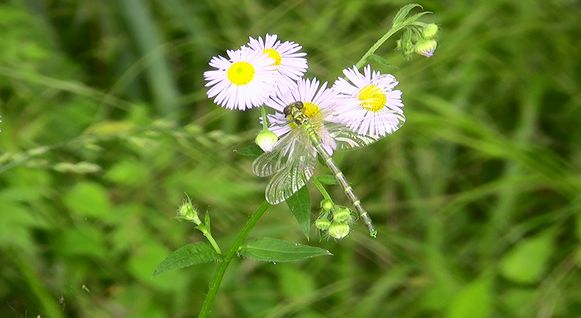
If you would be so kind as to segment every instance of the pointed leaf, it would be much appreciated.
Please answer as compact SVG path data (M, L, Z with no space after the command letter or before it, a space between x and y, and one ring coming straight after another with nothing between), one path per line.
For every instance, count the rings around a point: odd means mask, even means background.
M256 259L260 261L277 262L282 262L297 261L319 256L325 256L332 255L329 251L316 247L304 245L287 241L269 238L261 239L249 242L240 248L239 253L244 256Z
M375 54L372 54L369 58L370 61L375 63L381 66L381 70L386 71L392 71L397 69L397 67L392 64L391 64L384 58Z
M553 250L552 244L553 238L553 230L548 230L546 232L520 242L511 250L504 257L501 261L500 266L500 270L504 277L518 283L534 283L540 280L546 269L548 262Z
M412 3L405 6L400 9L395 16L393 21L393 28L401 26L402 23L411 10L418 7L422 9L422 6L416 3Z
M234 149L234 152L242 156L251 158L255 158L259 156L263 153L262 149L257 145L253 143L252 144L244 146Z
M456 296L452 298L446 317L449 318L461 318L465 317L478 318L483 318L490 317L492 306L492 280L489 274L474 281L473 281L461 289Z
M216 252L209 244L200 242L186 245L173 252L169 255L158 265L153 274L156 275L168 271L187 267L191 265L222 261L222 256L216 253Z
M420 12L408 18L404 21L403 20L402 26L408 26L416 23L417 20L423 16L429 14L431 14L431 12Z
M322 175L316 177L318 181L322 184L327 185L335 185L339 183L333 175Z
M310 211L311 206L309 193L306 185L286 200L287 204L289 207L295 218L298 222L301 229L307 238L309 238L310 224Z
M209 232L210 230L211 232L211 222L209 213L206 212L204 218L204 224Z

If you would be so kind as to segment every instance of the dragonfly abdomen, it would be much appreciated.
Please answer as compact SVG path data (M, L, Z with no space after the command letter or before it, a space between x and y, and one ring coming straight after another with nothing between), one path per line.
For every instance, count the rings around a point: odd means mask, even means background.
M345 177L323 145L322 142L311 123L306 122L303 126L305 133L306 133L319 154L324 159L325 163L333 173L336 179L343 189L344 192L349 199L368 228L370 235L375 238L377 234L377 231L374 227L371 219L367 211L362 207L361 202L354 193L352 188L349 184Z

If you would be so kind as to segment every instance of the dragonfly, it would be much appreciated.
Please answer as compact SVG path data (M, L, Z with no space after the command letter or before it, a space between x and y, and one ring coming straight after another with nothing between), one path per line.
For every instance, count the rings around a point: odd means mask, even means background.
M293 129L281 138L271 151L261 154L252 164L253 171L257 176L264 177L272 176L265 190L266 201L273 205L284 201L304 186L314 175L318 154L329 168L367 227L371 236L376 238L377 232L368 213L363 207L360 201L354 193L352 188L324 145L322 138L317 132L317 126L323 123L315 123L304 113L304 104L300 102L293 102L285 107L283 112ZM342 124L326 122L324 126L329 131L330 137L336 141L338 149L345 148L363 147L374 142L377 138L356 134Z

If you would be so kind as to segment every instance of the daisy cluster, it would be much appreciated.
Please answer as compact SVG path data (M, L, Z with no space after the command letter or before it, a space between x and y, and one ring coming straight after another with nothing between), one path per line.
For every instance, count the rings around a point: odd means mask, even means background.
M282 112L285 107L294 102L302 102L304 106L304 113L315 127L329 153L333 152L335 145L333 138L325 128L325 123L342 124L358 135L380 138L397 130L405 121L401 91L395 89L398 83L395 76L374 71L369 64L361 71L354 66L343 71L344 78L339 77L331 87L315 78L303 78L308 67L306 56L299 44L287 41L281 42L276 35L267 34L264 38L249 38L249 42L237 50L227 50L227 57L219 56L213 57L210 62L212 69L204 73L208 97L221 107L243 111L257 107L266 106L274 110L274 114L268 116L269 129L263 137L265 142L256 141L266 151L270 151L276 140L294 129L293 124Z

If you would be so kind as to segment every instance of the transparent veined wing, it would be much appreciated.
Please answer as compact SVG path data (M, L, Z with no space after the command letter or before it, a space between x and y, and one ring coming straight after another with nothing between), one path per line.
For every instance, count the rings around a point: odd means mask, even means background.
M279 140L271 152L266 152L262 154L253 162L252 167L253 173L258 176L263 177L269 176L282 169L286 166L292 151L296 142L294 132L290 132Z
M360 135L356 133L351 130L346 126L342 124L336 123L326 123L325 126L328 130L332 138L336 141L337 145L337 149L348 149L355 148L364 147L378 140L379 138L364 135Z
M266 188L265 195L266 199L269 203L274 205L286 200L305 185L313 175L317 161L316 152L313 147L304 147L298 151L294 152L287 163L287 165L273 175ZM298 147L302 146L302 142L296 146Z

